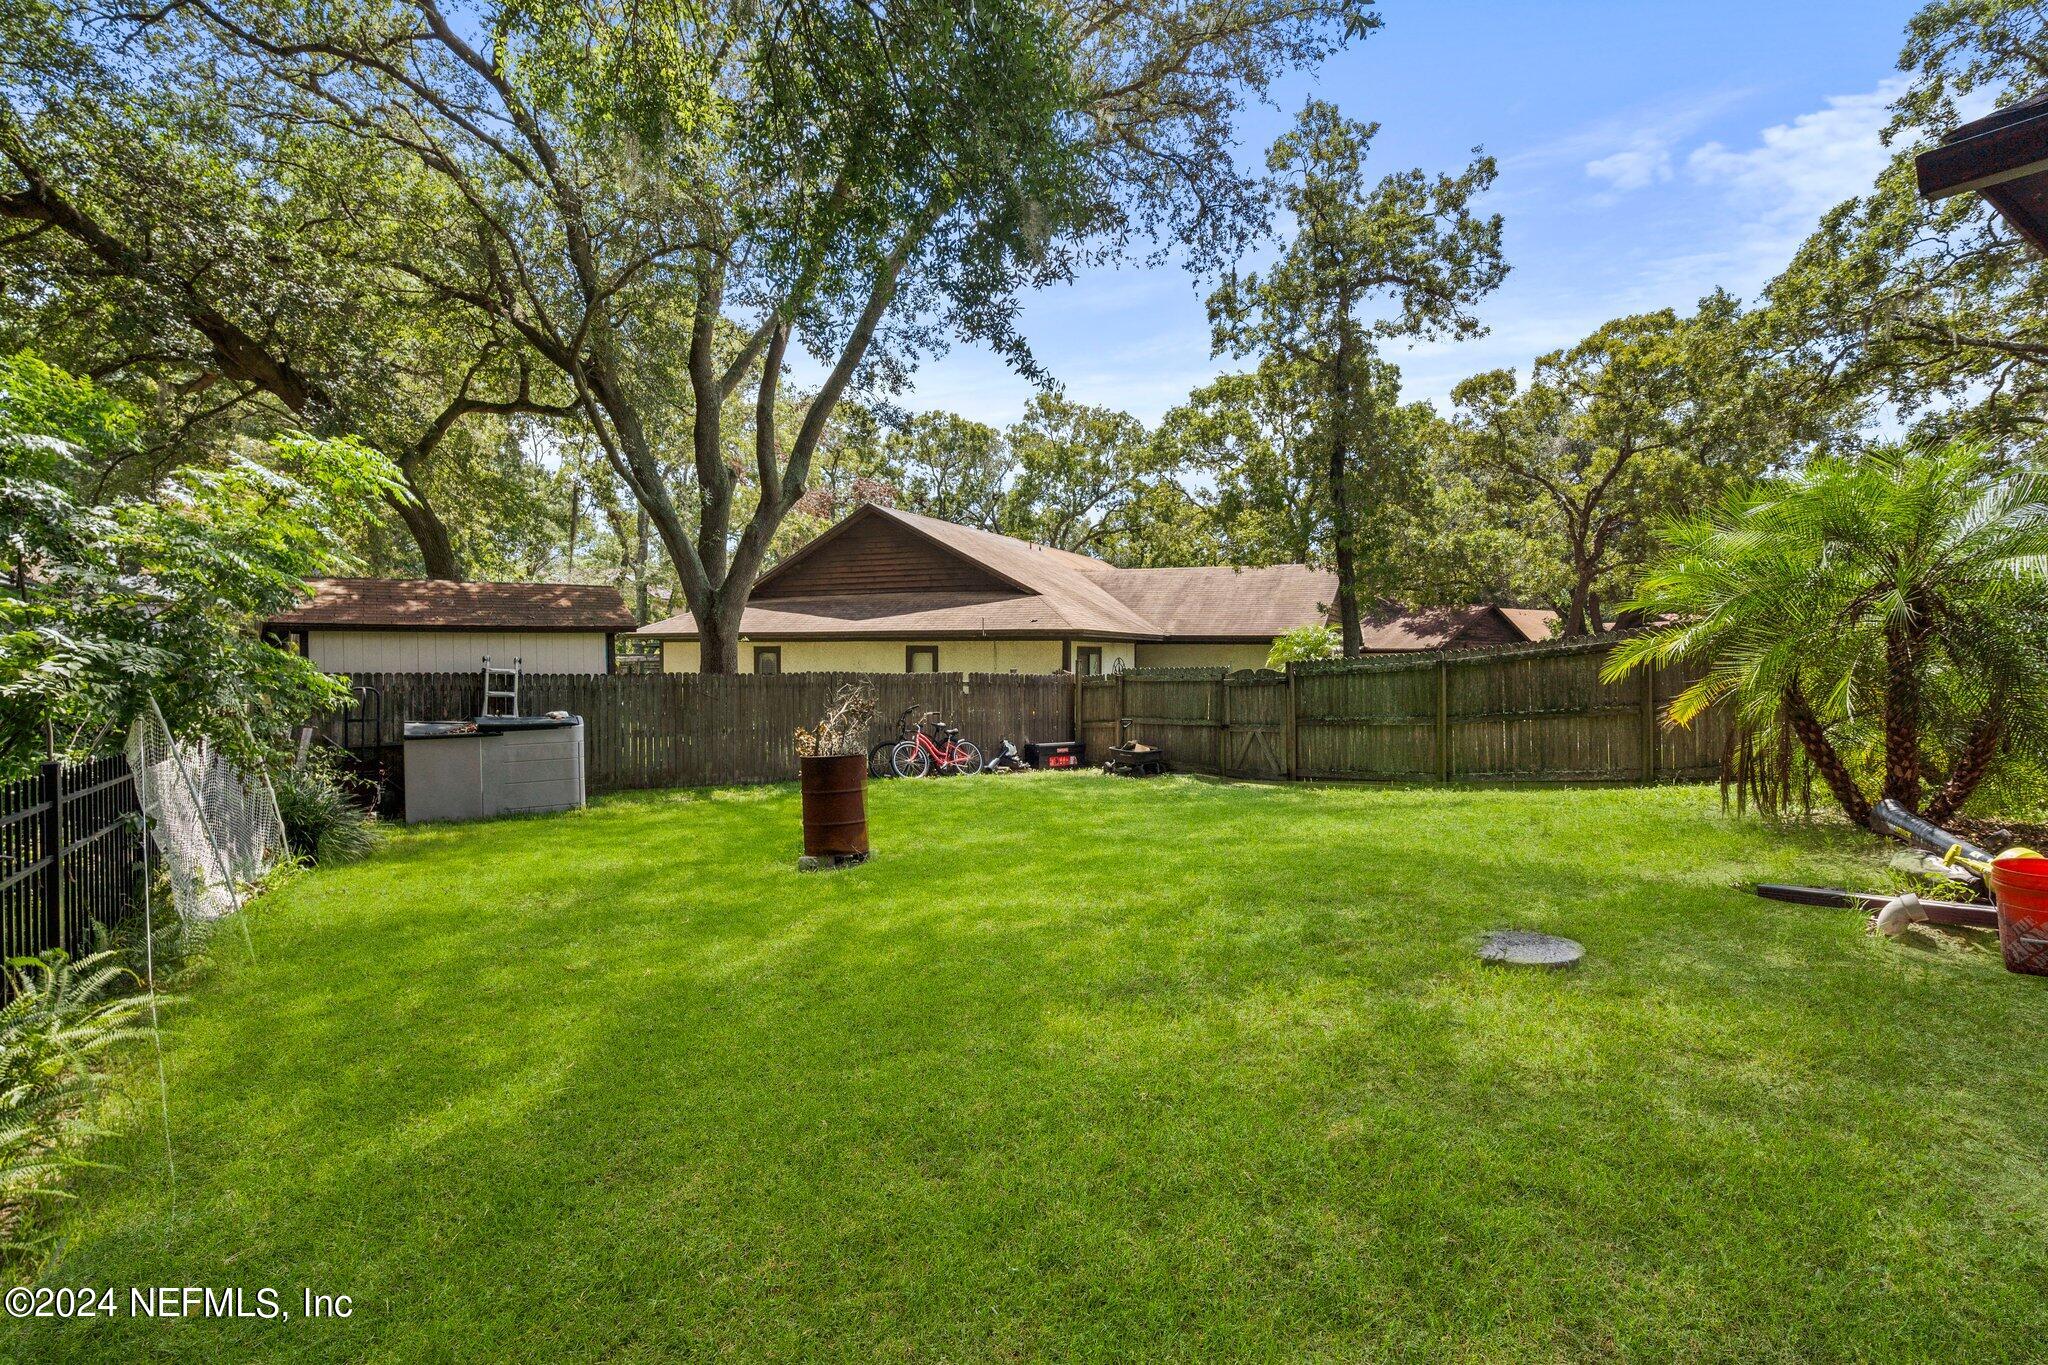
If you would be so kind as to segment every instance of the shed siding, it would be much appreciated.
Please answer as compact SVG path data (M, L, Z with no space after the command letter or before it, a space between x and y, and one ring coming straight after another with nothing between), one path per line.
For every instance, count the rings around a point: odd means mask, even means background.
M480 669L483 657L488 655L495 665L509 667L517 658L527 673L606 673L606 636L601 632L498 632L418 630L343 630L314 627L308 631L308 655L320 670L332 673L406 672L463 672Z

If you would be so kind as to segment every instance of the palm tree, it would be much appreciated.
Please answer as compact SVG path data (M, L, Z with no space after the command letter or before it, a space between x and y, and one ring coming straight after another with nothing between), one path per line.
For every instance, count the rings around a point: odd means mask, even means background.
M1671 701L1667 719L1682 726L1714 703L1728 701L1751 737L1793 740L1851 820L1867 822L1871 803L1858 774L1877 770L1880 794L1938 821L1954 816L2001 754L2021 745L2039 751L2048 692L2048 511L2038 475L2010 472L1973 447L1953 445L1923 450L1889 446L1857 459L1816 459L1796 475L1734 490L1710 513L1666 526L1634 607L1661 625L1618 646L1606 667L1611 680L1650 662L1702 668L1701 677Z

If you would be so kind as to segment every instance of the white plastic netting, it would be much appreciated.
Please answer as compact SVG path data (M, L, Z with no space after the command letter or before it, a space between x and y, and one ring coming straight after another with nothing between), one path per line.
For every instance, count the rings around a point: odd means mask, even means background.
M202 738L180 739L172 735L154 701L132 725L126 749L141 803L169 880L178 913L186 921L211 921L238 910L251 889L286 856L287 846L275 796L266 779L246 775Z

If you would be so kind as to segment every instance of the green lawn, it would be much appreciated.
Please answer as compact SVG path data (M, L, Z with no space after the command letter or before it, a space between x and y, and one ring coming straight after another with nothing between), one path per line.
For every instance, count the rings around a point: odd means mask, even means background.
M878 785L871 797L877 860L833 875L796 874L797 799L788 787L612 798L578 815L399 834L369 864L304 877L253 912L255 963L229 934L166 1038L178 1179L168 1189L145 1049L121 1134L107 1141L48 1284L269 1286L352 1295L350 1321L37 1324L6 1341L19 1359L654 1359L702 1355L784 1359L1271 1358L2022 1359L2048 1342L2048 982L2004 974L1994 952L1876 941L1853 913L1766 904L1737 888L1754 879L1873 882L1879 853L1859 835L1777 831L1722 815L1711 790L1511 792L1291 788L1053 775ZM1557 930L1590 948L1575 975L1512 975L1473 960L1480 931L1499 925Z

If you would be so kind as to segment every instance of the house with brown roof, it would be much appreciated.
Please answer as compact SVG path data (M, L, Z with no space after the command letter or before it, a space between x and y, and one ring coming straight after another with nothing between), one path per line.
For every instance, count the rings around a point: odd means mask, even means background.
M311 597L296 609L274 617L264 626L266 637L292 644L326 673L477 671L486 655L500 668L518 663L527 673L610 673L615 635L633 631L638 623L617 588L597 585L335 578L310 581Z
M758 579L741 621L740 671L1111 673L1125 667L1186 666L1249 668L1263 666L1276 635L1328 620L1336 592L1335 574L1305 565L1129 569L1086 556L875 504L860 507ZM1375 652L1460 647L1548 638L1548 626L1517 620L1502 609L1482 606L1376 618L1367 623L1367 648ZM661 641L666 671L695 671L699 666L698 632L688 612L642 628L637 634Z

